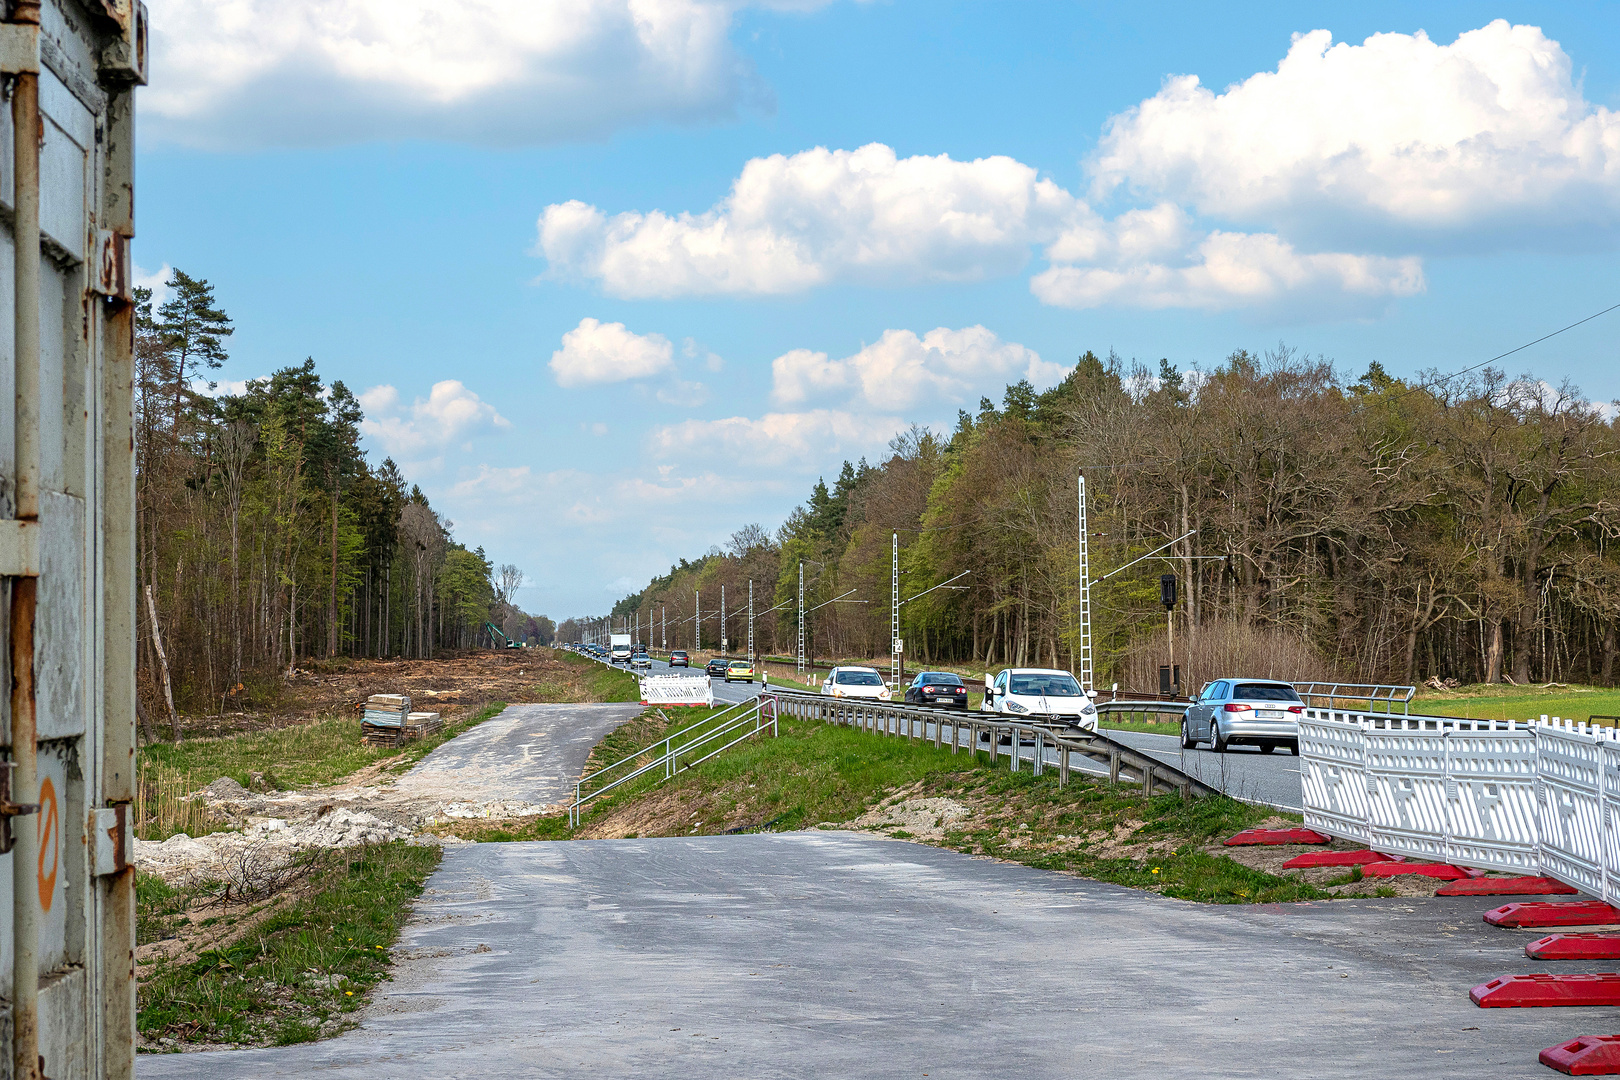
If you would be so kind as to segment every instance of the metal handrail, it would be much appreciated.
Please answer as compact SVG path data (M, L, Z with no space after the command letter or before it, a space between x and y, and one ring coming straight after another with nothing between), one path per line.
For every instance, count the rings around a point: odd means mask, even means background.
M569 808L570 827L578 827L584 805L612 790L662 766L665 774L659 780L671 779L680 768L692 768L769 727L773 736L777 734L777 718L774 700L757 697L729 708L677 733L673 733L643 749L580 779L575 786L575 800ZM636 761L661 745L665 748L661 754L628 773L589 792L583 791L586 785L621 765ZM680 758L701 749L743 728L748 728L742 734L683 766L677 767ZM709 726L738 707L746 707L746 712L716 727ZM704 727L710 728L683 745L673 745L676 739ZM768 699L772 706L767 724L760 722Z
M1403 715L1409 711L1409 704L1416 692L1416 687L1411 685L1353 684L1331 682L1301 681L1292 684L1307 704L1320 708L1338 709L1335 702L1341 700L1364 701L1368 703L1367 711L1371 712L1376 704L1383 704L1385 713L1393 713L1398 704ZM1315 698L1325 699L1325 705L1317 705Z
M1022 760L1030 760L1035 773L1040 776L1045 766L1043 746L1059 749L1059 785L1066 783L1070 768L1069 755L1076 753L1108 764L1110 780L1118 782L1126 769L1136 774L1132 782L1142 784L1144 794L1160 791L1180 794L1185 798L1219 793L1215 789L1177 768L1097 732L1055 731L1056 725L1035 720L1020 722L999 719L997 714L976 713L854 698L836 698L807 691L772 689L769 695L789 715L808 720L823 720L868 729L876 733L913 738L914 724L923 720L922 738L927 739L927 720L935 723L934 745L942 747L943 729L950 725L952 753L956 753L962 728L967 728L972 741L968 752L977 754L977 731L989 732L992 758L999 756L998 739L1010 735L1009 763L1015 771ZM1026 735L1037 745L1031 759L1025 759L1020 744Z

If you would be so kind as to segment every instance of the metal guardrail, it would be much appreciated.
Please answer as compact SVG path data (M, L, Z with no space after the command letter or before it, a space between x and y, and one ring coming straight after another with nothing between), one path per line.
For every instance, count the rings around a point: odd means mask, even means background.
M731 706L680 731L668 734L658 741L576 781L574 802L569 808L570 827L578 827L584 805L631 781L662 769L659 782L672 778L680 771L694 767L768 728L774 738L777 734L776 703L763 697L757 697ZM609 782L602 782L608 775L632 765L638 765Z
M1365 703L1366 707L1353 711L1368 713L1374 712L1395 713L1397 706L1403 715L1409 711L1409 704L1416 692L1416 687L1407 685L1359 684L1303 681L1292 684L1308 705L1318 708L1344 710L1348 702Z
M1075 754L1109 765L1109 781L1142 786L1143 794L1178 793L1187 798L1220 793L1183 771L1104 735L1051 724L1009 722L989 719L981 714L845 698L834 699L821 695L774 689L761 697L774 699L781 714L801 719L845 725L885 736L927 740L931 721L935 748L949 746L953 754L962 749L965 734L967 751L977 759L981 742L987 742L992 764L1001 756L1000 738L1006 737L1010 770L1019 772L1022 762L1029 761L1035 775L1041 775L1047 766L1045 750L1056 750L1060 786L1067 785ZM1026 741L1034 747L1027 756L1023 751Z

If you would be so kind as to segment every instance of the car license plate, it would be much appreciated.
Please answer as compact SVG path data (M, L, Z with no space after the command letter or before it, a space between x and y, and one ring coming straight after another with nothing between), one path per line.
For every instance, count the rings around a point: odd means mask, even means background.
M1285 716L1285 712L1281 710L1263 710L1257 710L1257 716L1261 718L1270 719L1280 719Z

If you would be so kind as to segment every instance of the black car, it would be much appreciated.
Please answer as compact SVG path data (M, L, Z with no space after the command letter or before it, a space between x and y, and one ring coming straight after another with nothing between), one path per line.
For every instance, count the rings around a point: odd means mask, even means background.
M668 666L672 668L676 666L686 667L690 667L690 659L687 652L679 650L671 652L668 662Z
M968 702L967 688L960 677L954 674L941 672L922 672L905 689L904 699L905 703L934 706L948 706L966 709Z
M717 677L724 678L726 674L730 661L725 658L717 658L710 659L705 668L705 674L711 677Z

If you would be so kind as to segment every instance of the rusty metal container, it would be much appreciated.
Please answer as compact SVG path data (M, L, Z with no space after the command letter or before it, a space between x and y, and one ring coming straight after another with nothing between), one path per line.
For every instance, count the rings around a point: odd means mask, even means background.
M129 254L133 228L134 98L146 75L146 13L137 0L5 0L0 18L0 452L0 603L7 610L0 656L10 693L0 695L0 1070L0 1077L67 1079L133 1076L135 922L130 809L134 793L135 536L132 364L133 323Z

